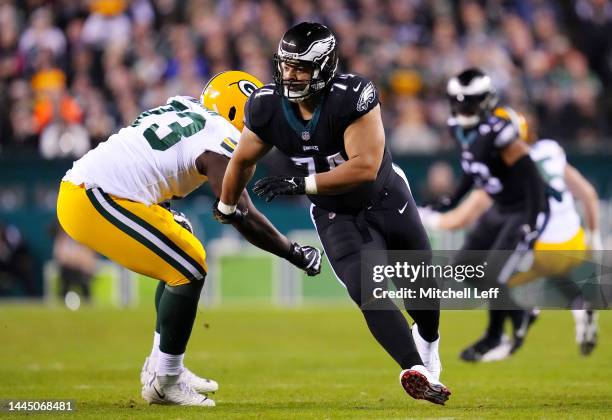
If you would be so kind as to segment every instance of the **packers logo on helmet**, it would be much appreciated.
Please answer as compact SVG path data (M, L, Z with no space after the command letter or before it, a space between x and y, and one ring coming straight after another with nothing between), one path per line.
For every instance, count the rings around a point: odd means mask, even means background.
M240 131L244 128L244 107L250 95L264 84L251 74L241 71L226 71L218 74L211 78L204 88L201 95L200 100L201 105L205 108L218 113L226 119Z
M519 139L524 141L530 144L530 139L528 126L526 117L522 113L518 112L513 109L509 107L499 107L494 110L494 114L498 117L510 120L517 130L519 135Z

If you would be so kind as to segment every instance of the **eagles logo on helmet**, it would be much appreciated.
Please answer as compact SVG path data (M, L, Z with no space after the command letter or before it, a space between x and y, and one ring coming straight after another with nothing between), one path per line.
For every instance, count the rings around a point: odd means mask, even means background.
M451 111L453 116L459 125L466 127L474 126L480 121L483 116L492 112L497 103L497 96L490 77L481 70L476 68L471 68L463 71L450 79L447 85L447 94L450 101Z
M274 72L274 80L278 92L292 102L299 102L311 97L316 94L322 92L334 76L336 72L338 61L337 43L334 34L323 24L309 22L302 22L288 30L281 39L277 52L274 56L275 67ZM293 66L307 69L311 71L311 78L307 81L301 81L283 78L283 63Z

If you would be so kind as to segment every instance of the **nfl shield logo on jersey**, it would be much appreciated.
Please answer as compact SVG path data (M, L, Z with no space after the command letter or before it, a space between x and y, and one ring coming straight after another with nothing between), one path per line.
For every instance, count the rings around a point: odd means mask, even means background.
M301 138L302 136L302 140L306 141L310 140L310 132L308 131L302 131Z

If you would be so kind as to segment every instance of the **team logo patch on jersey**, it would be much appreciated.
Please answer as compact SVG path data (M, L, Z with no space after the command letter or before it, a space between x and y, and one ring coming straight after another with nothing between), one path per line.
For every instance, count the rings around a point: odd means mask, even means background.
M356 109L361 112L367 110L368 106L374 101L376 92L375 93L375 88L372 82L369 82L364 88L361 93L358 100L357 104Z
M311 139L310 131L304 130L306 131L302 131L301 136L302 140L307 141Z

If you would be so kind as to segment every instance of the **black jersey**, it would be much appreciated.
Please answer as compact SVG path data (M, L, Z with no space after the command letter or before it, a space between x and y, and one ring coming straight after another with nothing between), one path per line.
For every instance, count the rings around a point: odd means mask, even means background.
M354 74L340 74L333 78L314 111L312 119L307 122L301 119L295 105L277 92L274 85L266 85L252 93L245 107L245 125L263 141L276 147L284 154L290 158L301 175L306 176L310 174L325 172L347 161L348 157L344 145L344 132L350 124L373 109L379 102L377 91L372 82L365 78ZM389 151L386 148L376 181L366 183L347 193L336 195L309 195L310 200L316 205L330 211L339 212L354 212L359 211L375 202L392 172L392 163Z
M498 115L490 115L473 127L465 128L457 124L452 117L449 121L449 126L452 135L458 142L461 147L461 165L464 172L473 179L475 186L484 189L491 197L497 205L503 209L513 210L521 208L525 202L525 192L519 183L512 179L510 169L504 162L501 156L501 151L514 141L520 141L518 127L510 120Z

